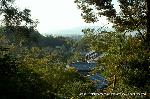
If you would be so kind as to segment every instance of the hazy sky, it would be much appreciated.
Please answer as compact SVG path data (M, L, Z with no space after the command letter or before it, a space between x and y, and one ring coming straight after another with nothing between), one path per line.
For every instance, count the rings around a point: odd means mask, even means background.
M23 9L24 8L29 8L31 10L31 14L34 19L38 19L40 23L39 23L37 28L39 32L44 34L45 33L49 33L53 31L57 31L65 29L70 29L76 27L85 26L94 25L99 26L103 25L102 26L108 23L105 17L101 18L101 19L98 23L94 24L89 24L85 23L81 16L80 15L81 13L79 9L78 10L76 4L74 4L74 0L16 0L16 5Z

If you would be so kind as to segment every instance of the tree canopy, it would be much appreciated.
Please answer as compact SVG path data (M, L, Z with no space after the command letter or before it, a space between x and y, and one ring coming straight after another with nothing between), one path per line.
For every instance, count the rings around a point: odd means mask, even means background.
M114 0L75 0L76 5L77 3L78 8L82 10L82 14L81 15L85 21L86 22L97 22L99 17L104 16L106 16L109 21L113 23L113 28L114 26L116 30L120 32L128 32L137 31L139 35L140 34L142 39L146 41L148 41L148 40L150 33L147 23L148 19L148 14L147 1L145 0L118 0L118 1L120 8L120 12L117 12L117 9L114 8L114 4L112 4L112 1Z
M150 88L149 85L150 79L149 81L150 67L149 69L150 64L149 60L150 60L149 46L150 42L150 34L148 22L149 20L148 14L147 1L145 0L118 0L118 1L120 8L120 12L117 12L112 3L113 0L75 0L76 5L77 3L78 8L82 10L82 14L81 15L85 21L86 22L97 22L100 16L106 16L109 21L113 23L113 27L115 28L115 32L100 31L92 29L86 29L83 31L85 35L84 37L89 44L91 49L91 50L102 51L104 54L104 56L98 60L97 67L96 71L101 73L107 78L108 82L108 87L102 91L107 93L120 92L128 93L137 92L145 92L149 93ZM121 96L109 96L109 97L118 99L123 98L123 99L127 98L138 98L138 96L127 96L127 97ZM131 33L136 32L137 34L133 36L132 35L128 35L125 33Z
M31 10L27 9L25 9L22 11L21 11L16 7L15 7L13 3L14 3L14 0L1 0L0 3L0 9L1 7L0 11L0 15L3 15L4 18L3 21L4 24L9 27L12 26L10 27L15 26L24 26L22 25L29 26L34 26L35 28L36 24L35 24L36 22L31 19L31 13L30 15Z

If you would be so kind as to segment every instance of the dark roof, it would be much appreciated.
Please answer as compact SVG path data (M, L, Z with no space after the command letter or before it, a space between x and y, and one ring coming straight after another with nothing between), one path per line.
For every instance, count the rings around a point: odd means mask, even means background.
M101 89L107 86L108 83L106 79L101 75L97 73L96 74L89 77L92 81L96 81L95 85L96 83L96 88L99 89Z
M92 63L82 62L77 62L69 64L71 67L75 67L78 71L89 71L93 69L96 65L96 63Z
M90 78L92 80L101 80L99 81L105 80L104 77L103 77L99 74L96 73L95 75L91 75Z

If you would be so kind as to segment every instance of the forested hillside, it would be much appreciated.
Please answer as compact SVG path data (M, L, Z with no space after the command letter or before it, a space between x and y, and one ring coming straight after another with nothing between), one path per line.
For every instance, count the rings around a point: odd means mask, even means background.
M99 17L104 16L108 18L109 22L113 23L115 30L111 31L106 29L104 31L102 28L96 29L87 28L82 30L84 36L79 39L74 39L70 37L65 37L59 36L55 37L51 35L44 36L37 31L36 28L38 24L38 21L31 18L31 13L30 9L21 10L13 5L14 0L0 0L0 16L3 18L0 24L0 94L0 99L81 99L109 99L139 99L141 98L148 99L150 95L150 34L148 21L149 19L149 10L147 7L148 4L146 0L118 0L120 7L121 12L117 13L112 4L112 0L75 0L75 3L82 12L81 17L88 23L93 22L97 22ZM93 75L98 73L105 77L107 82L107 86L98 90L95 85L95 82L82 75L74 68L67 68L68 65L72 63L82 63L89 64L85 58L86 53L90 52L91 50L104 55L102 57L98 58L94 64L96 64L96 68L92 69L92 70L89 74ZM90 94L92 93L98 93L97 95ZM104 94L106 95L100 95L99 93ZM132 33L136 33L133 36ZM115 95L119 93L119 95Z

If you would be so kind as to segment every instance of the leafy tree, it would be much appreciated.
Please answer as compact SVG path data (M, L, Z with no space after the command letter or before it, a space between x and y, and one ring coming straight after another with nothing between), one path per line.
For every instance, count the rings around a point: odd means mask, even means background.
M147 0L118 0L118 2L120 5L120 12L117 12L112 3L113 0L75 0L76 5L77 3L78 8L82 10L82 14L81 15L85 21L86 22L96 22L98 21L98 17L102 16L106 16L110 22L112 22L114 27L115 27L117 31L121 32L138 31L138 32L141 36L141 38L147 42L149 42L150 34L149 25L147 24L149 19L149 11L147 5Z
M66 98L74 97L74 98L78 96L80 92L87 92L93 90L92 83L83 78L81 78L79 74L75 71L71 71L66 69L65 66L66 65L62 59L63 62L57 60L60 56L55 57L50 54L49 52L44 49L36 47L32 47L31 49L26 48L28 47L23 47L19 48L15 46L7 44L7 41L5 37L1 35L0 38L1 47L0 52L0 79L1 77L0 86L0 98L4 99L7 98L17 98L15 99L22 98L26 98L24 99L33 98L39 99L42 98L63 98L68 97Z
M86 39L85 38L81 38L78 42L77 40L74 46L75 50L79 51L80 52L85 52L89 51L89 45Z
M89 49L91 50L95 50L99 52L106 52L104 51L108 50L110 42L111 43L113 42L109 39L112 39L116 34L113 32L101 31L93 29L89 29L91 28L87 29L84 29L83 31L85 35L84 37L85 43L87 43L89 45Z
M0 15L1 15L3 19L2 23L3 21L4 30L5 28L4 34L6 34L8 38L10 38L9 40L13 43L17 43L16 45L27 42L27 40L29 37L31 33L35 31L35 27L37 26L38 21L34 21L31 19L31 15L30 12L32 12L28 9L23 9L25 10L21 11L16 7L13 4L14 0L1 0L0 3Z
M89 81L83 80L78 73L74 71L69 72L71 71L66 70L64 61L64 57L68 57L67 55L62 58L63 54L63 52L67 52L68 51L70 46L72 46L69 39L61 37L55 37L57 38L49 37L45 39L49 42L51 40L50 44L54 47L58 46L62 46L62 48L57 50L59 51L55 53L58 54L57 56L53 56L50 52L44 49L30 46L30 50L28 47L18 45L24 43L29 44L29 42L28 41L32 39L36 41L38 37L42 37L38 40L45 38L43 36L39 35L38 34L35 30L35 26L36 26L35 22L31 19L30 10L26 9L22 11L21 11L13 5L13 0L0 0L0 15L3 16L4 20L3 19L4 26L0 28L0 84L0 98L4 99L9 98L14 98L16 99L23 98L27 99L32 98L39 99L43 98L45 99L71 97L73 94L75 98L77 94L78 96L79 91L83 91L84 92L88 90L91 90L91 84ZM69 92L65 92L66 90L70 90ZM37 34L36 36L34 33L35 31ZM63 59L61 61L59 60L58 62L58 59ZM8 46L8 51L7 49ZM69 88L71 87L72 89Z
M149 54L148 50L145 49L145 46L143 46L141 38L140 39L138 35L134 37L128 35L128 36L123 34L112 32L102 32L100 33L96 31L92 31L88 30L85 36L90 42L89 42L91 49L93 49L97 51L102 51L104 54L104 56L98 60L98 67L96 71L98 71L103 74L102 75L106 77L109 83L108 82L108 86L105 91L104 89L103 91L108 93L113 92L122 92L126 93L141 92L146 92L148 93L150 89L149 88L149 72L150 74L149 65L150 65L149 60ZM113 96L115 97L110 96L113 98L122 98L119 96L117 97ZM133 96L128 96L128 98L136 98ZM90 34L90 35L88 34L89 32ZM126 97L121 97L124 98Z
M24 25L26 26L30 24L31 26L35 26L37 25L33 23L36 23L31 19L31 15L30 12L32 12L28 9L23 9L25 10L21 11L16 7L13 5L14 0L1 0L0 3L1 11L0 9L0 13L3 17L4 15L4 21L3 19L4 24L8 27L12 27L19 26L23 24L23 22L25 22Z
M87 22L96 22L98 21L98 17L102 16L102 15L107 17L109 21L113 23L113 25L118 33L114 32L115 33L109 32L111 33L105 32L103 33L98 31L98 32L91 29L88 29L84 31L86 35L85 34L86 39L88 39L91 48L96 50L105 52L105 56L99 60L100 73L101 71L105 77L106 76L109 83L107 89L103 91L110 92L141 92L146 91L144 92L149 92L149 67L150 64L148 60L149 60L149 52L146 50L149 50L149 41L150 33L149 28L148 30L149 25L147 25L149 19L148 18L149 14L148 16L149 11L147 8L147 1L145 0L118 0L120 5L120 12L117 12L114 8L112 2L112 0L75 0L75 3L77 3L77 5L82 11L82 16L85 20ZM132 31L136 31L139 33L134 37L128 36L127 37L126 32L134 32ZM143 45L143 40L146 45L147 46Z

